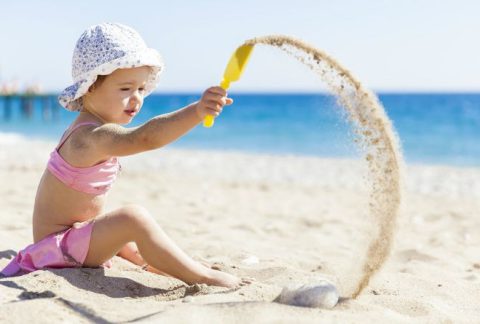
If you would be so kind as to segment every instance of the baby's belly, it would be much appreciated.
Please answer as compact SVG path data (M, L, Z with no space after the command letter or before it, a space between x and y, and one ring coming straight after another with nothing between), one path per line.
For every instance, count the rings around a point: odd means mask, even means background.
M52 176L47 172L43 177L38 188L33 215L33 227L34 241L36 242L49 235L71 227L76 222L82 222L87 221L103 213L105 195L95 196L79 192L69 188Z

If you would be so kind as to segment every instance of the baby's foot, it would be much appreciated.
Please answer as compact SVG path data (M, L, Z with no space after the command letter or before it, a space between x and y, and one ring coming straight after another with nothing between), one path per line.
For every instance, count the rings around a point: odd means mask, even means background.
M201 283L205 283L209 285L225 287L230 288L236 288L247 285L253 282L253 280L248 278L239 278L233 275L221 271L210 269L206 280Z

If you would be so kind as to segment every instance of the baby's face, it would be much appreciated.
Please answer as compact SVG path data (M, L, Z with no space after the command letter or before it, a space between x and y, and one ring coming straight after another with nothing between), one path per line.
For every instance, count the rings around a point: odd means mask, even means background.
M145 93L145 86L151 71L149 67L144 66L135 68L121 69L116 70L105 78L102 83L90 91L88 100L92 105L92 109L108 122L120 124L129 124L135 116L140 110L142 106Z

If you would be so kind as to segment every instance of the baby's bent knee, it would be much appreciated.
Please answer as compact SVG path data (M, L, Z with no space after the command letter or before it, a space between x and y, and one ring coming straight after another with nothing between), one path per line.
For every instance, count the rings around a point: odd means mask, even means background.
M119 209L120 216L122 220L126 222L126 226L141 227L139 228L149 227L154 221L151 215L146 208L138 205L128 205Z

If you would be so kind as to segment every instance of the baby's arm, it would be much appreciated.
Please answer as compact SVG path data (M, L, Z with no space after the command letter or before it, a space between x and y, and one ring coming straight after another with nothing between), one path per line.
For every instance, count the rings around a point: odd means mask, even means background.
M226 91L219 87L211 87L204 92L200 100L174 112L154 117L142 125L134 128L125 128L119 125L113 124L106 124L96 128L91 134L91 139L95 144L94 146L99 155L108 156L122 156L135 154L141 152L155 149L171 143L186 133L201 122L206 115L218 116L221 112L224 105L228 105L232 103L231 99L226 97Z

